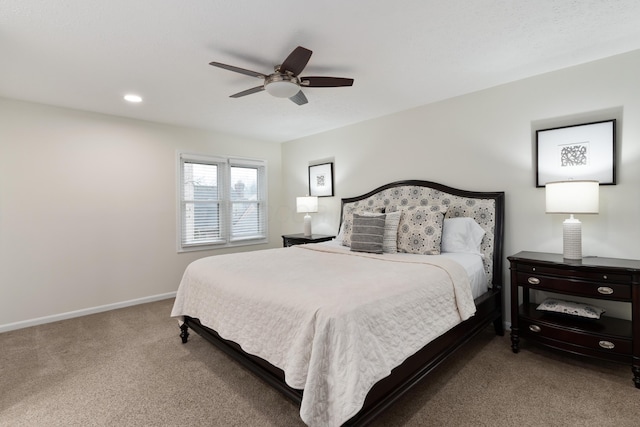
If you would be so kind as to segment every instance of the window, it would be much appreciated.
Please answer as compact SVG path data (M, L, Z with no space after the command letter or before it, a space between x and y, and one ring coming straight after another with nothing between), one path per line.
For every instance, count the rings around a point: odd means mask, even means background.
M202 156L180 153L179 162L179 251L202 250L220 247L262 243L267 242L267 223L266 162L257 160Z

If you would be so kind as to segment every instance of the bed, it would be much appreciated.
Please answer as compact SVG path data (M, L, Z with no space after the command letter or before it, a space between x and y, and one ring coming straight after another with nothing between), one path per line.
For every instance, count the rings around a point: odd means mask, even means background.
M502 252L504 213L504 193L464 191L428 181L411 180L390 183L360 196L342 199L340 234L330 242L202 258L188 265L179 288L171 315L179 319L182 342L186 343L191 329L234 358L269 384L299 405L302 421L311 426L366 425L476 334L492 324L497 334L503 335L502 314Z

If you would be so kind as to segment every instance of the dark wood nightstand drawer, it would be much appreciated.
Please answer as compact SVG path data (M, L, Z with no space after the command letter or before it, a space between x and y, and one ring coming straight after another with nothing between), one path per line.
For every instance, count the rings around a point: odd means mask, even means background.
M522 318L520 322L520 335L527 338L537 340L557 348L589 355L605 359L616 359L619 361L626 362L631 360L632 350L632 340L613 336L603 336L598 334L586 332L584 329L570 329L564 328L555 323L549 323L536 321L526 318Z
M535 310L536 304L520 307L520 318L519 327L521 336L538 341L547 345L564 350L610 360L616 360L620 362L630 362L633 351L632 328L630 322L620 319L605 317L598 319L577 319L572 316L547 313Z
M632 274L606 272L606 273L594 271L588 269L584 270L560 268L519 263L517 266L517 271L531 274L555 276L566 278L591 280L606 283L631 284L633 278Z
M631 286L627 285L611 283L605 283L569 278L561 276L548 276L543 274L539 270L531 273L518 271L516 276L518 285L524 285L536 289L545 290L586 297L594 297L600 299L606 299L620 301L630 301L632 296Z

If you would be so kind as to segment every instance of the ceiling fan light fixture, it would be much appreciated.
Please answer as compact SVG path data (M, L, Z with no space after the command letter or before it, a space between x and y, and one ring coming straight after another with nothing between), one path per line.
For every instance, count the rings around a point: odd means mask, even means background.
M289 98L297 94L300 89L296 79L293 77L278 75L270 76L265 82L265 90L273 96L280 98Z
M353 85L353 79L349 78L317 76L311 77L298 77L305 68L312 54L311 50L299 46L294 49L280 65L276 65L272 74L267 75L254 71L214 61L209 63L213 66L253 77L257 77L264 80L261 85L230 95L231 98L238 98L264 91L275 97L288 99L298 105L306 105L308 101L301 88L322 87L341 87Z

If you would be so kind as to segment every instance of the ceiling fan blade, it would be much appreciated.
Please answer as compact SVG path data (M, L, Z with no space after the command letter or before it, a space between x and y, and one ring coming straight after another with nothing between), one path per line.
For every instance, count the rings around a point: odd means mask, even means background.
M301 85L308 87L335 87L352 86L354 81L354 80L349 78L327 77L312 77L300 77Z
M306 66L312 54L312 51L300 46L293 50L281 65L280 68L280 72L284 72L288 71L296 76L300 74Z
M308 103L308 101L306 97L302 91L299 91L297 94L289 98L290 100L299 105L303 105Z
M264 85L260 86L259 86L249 89L248 89L232 95L229 96L232 98L237 98L255 93L259 92L264 90Z
M239 73L251 76L253 77L266 78L267 76L261 73L229 65L217 62L211 62L210 65L214 66Z

